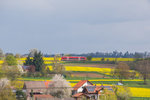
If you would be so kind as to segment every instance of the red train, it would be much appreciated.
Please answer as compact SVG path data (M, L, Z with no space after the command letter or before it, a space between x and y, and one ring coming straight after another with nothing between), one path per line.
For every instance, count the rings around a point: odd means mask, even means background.
M86 59L86 57L62 57L61 60L64 61L85 61Z

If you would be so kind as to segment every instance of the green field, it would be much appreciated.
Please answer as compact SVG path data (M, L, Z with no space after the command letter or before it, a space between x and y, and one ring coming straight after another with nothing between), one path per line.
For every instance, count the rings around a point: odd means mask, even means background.
M150 98L146 97L133 97L129 100L150 100Z

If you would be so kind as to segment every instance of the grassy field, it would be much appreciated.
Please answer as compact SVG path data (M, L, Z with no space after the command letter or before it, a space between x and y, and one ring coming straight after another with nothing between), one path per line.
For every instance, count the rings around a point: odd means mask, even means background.
M133 97L129 100L150 100L150 98L148 97Z

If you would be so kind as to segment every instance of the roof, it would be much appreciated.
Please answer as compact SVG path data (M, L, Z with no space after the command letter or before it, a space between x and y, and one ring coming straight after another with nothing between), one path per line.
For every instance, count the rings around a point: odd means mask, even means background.
M34 95L34 98L37 98L35 99L40 98L53 98L53 96L49 95Z
M29 66L23 66L21 67L25 70L27 70Z
M112 87L110 86L100 86L103 88L108 90L113 91Z
M78 93L74 95L71 97L76 98L81 98L83 96L89 97L89 95L84 93Z
M115 85L124 85L120 82L119 82Z
M51 81L25 81L24 83L25 87L23 88L29 89L42 88L48 88L49 84Z
M29 91L33 90L33 92L45 92L49 85L50 81L25 81L24 83L24 87L23 88L28 90Z
M49 89L49 85L51 81L46 81L44 82L47 89L48 87Z
M85 86L85 90L86 89L88 93L96 93L102 89L100 86L88 85L89 86Z
M24 88L29 89L35 89L46 88L45 83L44 85L44 81L25 81L24 84Z
M92 84L90 85L93 85L90 81L86 80L83 80L79 81L74 87L73 86L74 90L76 90L81 87L84 83L88 82Z
M80 97L84 94L82 93L78 93L72 96L73 97Z

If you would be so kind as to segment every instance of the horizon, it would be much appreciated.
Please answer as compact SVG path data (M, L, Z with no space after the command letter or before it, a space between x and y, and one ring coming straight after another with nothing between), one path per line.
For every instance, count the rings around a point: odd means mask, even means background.
M130 54L140 53L144 53L142 54L147 53L149 56L150 52L147 51L141 52L136 51L134 52L125 51L125 52L115 50L113 51L108 51L110 52L106 51L107 52L103 51L90 52L76 53L50 53L52 54L43 52L41 50L37 50L39 51L44 55L51 55L64 54L64 55L67 54L71 54L80 55L84 54L97 53L111 53L116 52L124 54L127 52ZM27 51L29 52L25 53L20 53L6 52L4 51L0 48L3 52L3 54L14 54L12 55L19 54L24 55L29 54L31 49Z

